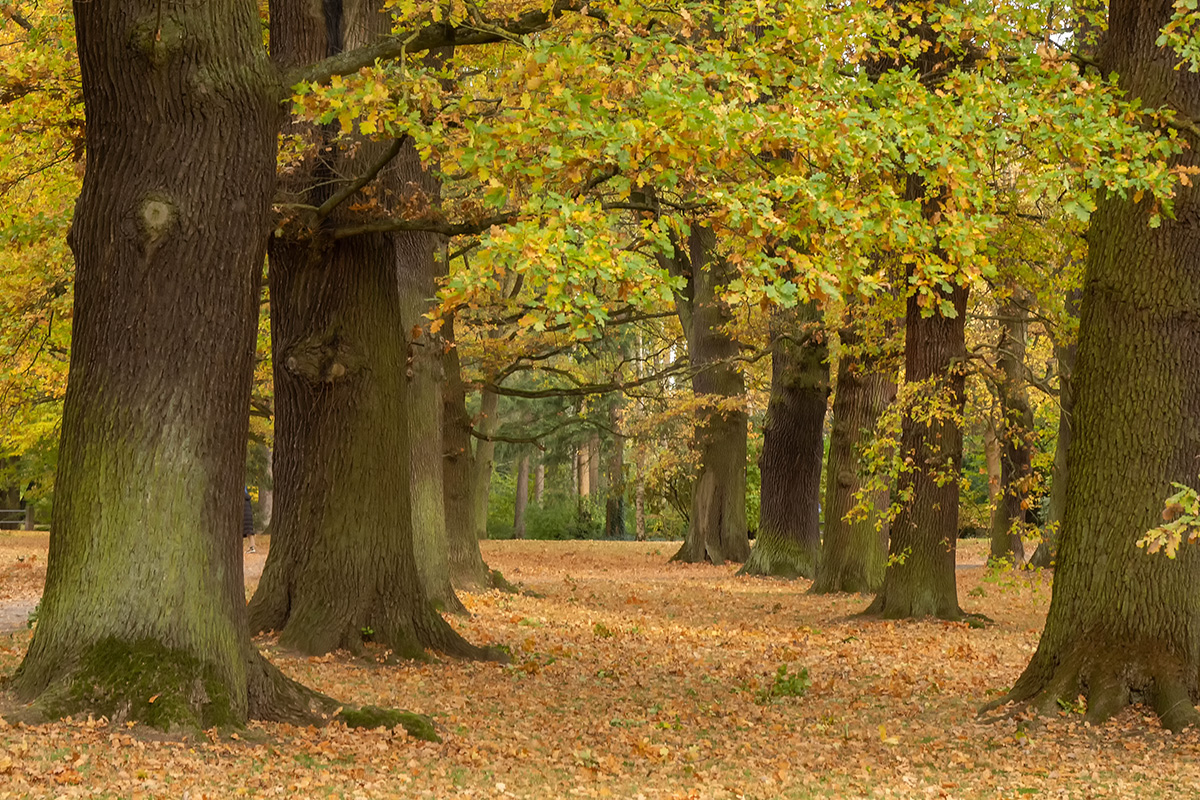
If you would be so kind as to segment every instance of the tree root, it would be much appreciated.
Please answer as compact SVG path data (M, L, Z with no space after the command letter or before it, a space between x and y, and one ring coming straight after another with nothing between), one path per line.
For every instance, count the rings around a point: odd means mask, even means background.
M1200 714L1193 702L1194 693L1188 689L1176 664L1150 664L1121 653L1099 653L1090 657L1074 654L1060 662L1049 674L1031 665L1008 693L982 706L977 714L981 717L1006 705L1025 706L1040 716L1050 716L1075 707L1081 694L1086 702L1085 721L1094 724L1101 724L1136 702L1145 701L1152 707L1165 728L1177 733L1188 726L1200 726Z
M812 579L816 571L816 553L807 552L798 545L791 541L768 544L760 533L759 542L751 551L749 558L735 575L759 576L789 579L803 578Z

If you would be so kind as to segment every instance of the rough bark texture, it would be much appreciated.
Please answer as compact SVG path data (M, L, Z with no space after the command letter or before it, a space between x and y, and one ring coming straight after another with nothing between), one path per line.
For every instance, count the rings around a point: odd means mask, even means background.
M746 513L747 416L741 399L745 390L743 376L729 360L738 354L738 346L725 329L731 314L719 300L719 292L729 276L730 266L718 253L714 231L695 223L689 239L690 298L677 298L681 321L687 334L689 358L696 372L692 380L694 394L708 402L699 410L695 445L700 454L700 463L693 487L689 524L684 543L671 560L675 561L723 563L727 561L744 562L749 556Z
M1059 420L1049 496L1044 523L1042 538L1029 562L1031 568L1051 568L1055 563L1057 551L1058 532L1061 527L1065 512L1068 477L1068 455L1073 437L1073 418L1074 400L1073 379L1077 355L1077 341L1071 341L1065 344L1055 344L1055 351L1059 376ZM1074 293L1069 303L1078 309L1079 293Z
M525 514L528 503L529 487L530 459L529 455L526 451L520 455L518 462L516 488L514 504L514 527L513 538L518 539L525 539Z
M991 521L990 559L1021 565L1024 559L1022 531L1026 518L1027 500L1032 469L1032 441L1034 430L1034 417L1025 384L1025 365L1027 313L1015 303L1004 303L1000 308L1002 331L999 343L997 365L1001 420L1000 436L1001 479Z
M905 322L905 380L917 390L902 420L901 447L902 461L906 466L898 480L897 492L903 503L890 531L889 560L882 586L866 613L891 618L934 616L946 619L960 619L955 572L955 555L958 531L958 485L962 456L962 431L959 424L964 402L965 317L968 288L955 285L944 297L954 308L955 317L943 316L937 308L931 316L925 316L915 294L908 298ZM923 198L924 191L920 181L911 175L906 184L909 199Z
M988 480L987 484L988 498L989 505L994 506L1000 493L1003 479L1003 469L1000 437L997 432L993 414L989 413L983 437L984 454Z
M1175 202L1176 217L1149 228L1150 203L1103 197L1091 219L1075 383L1076 401L1065 514L1050 612L1037 652L1005 700L1029 701L1036 710L1054 712L1060 699L1072 703L1081 692L1087 699L1087 719L1097 723L1135 701L1150 704L1172 731L1200 721L1194 705L1200 685L1200 549L1186 543L1175 560L1149 555L1134 545L1144 532L1159 523L1171 480L1195 485L1200 449L1200 216L1196 188L1180 187ZM1154 44L1159 31L1172 15L1171 1L1139 2L1116 0L1110 4L1109 36L1098 54L1105 73L1116 71L1123 89L1150 107L1170 105L1189 118L1200 118L1200 74L1175 69L1177 55ZM1183 165L1200 165L1195 148L1176 158Z
M53 524L46 584L34 640L11 685L23 700L37 700L32 714L96 713L168 727L240 723L249 718L312 720L320 709L319 697L283 677L260 657L250 643L243 596L240 526L258 282L269 221L277 124L276 88L263 52L258 17L252 2L176 2L166 16L155 2L77 3L75 17L87 123L88 168L69 238L76 260L71 376L64 406Z
M407 349L401 317L397 267L401 255L396 234L371 234L327 243L300 230L271 238L270 283L276 409L275 514L272 545L261 580L249 607L251 630L278 630L281 644L312 654L340 648L357 651L366 635L404 655L421 655L426 647L455 655L482 656L483 651L464 642L435 611L422 587L413 553L408 427L405 379ZM272 11L272 52L281 60L297 54L306 61L332 53L390 29L389 18L365 1L327 4L323 20L292 4ZM385 145L361 142L346 149L322 149L310 170L297 170L290 188L312 205L319 205L330 193L328 182L312 181L324 171L357 176L379 160ZM381 172L373 186L382 202L398 202L409 190L394 162ZM352 221L354 212L342 205L330 218L336 222ZM331 35L321 45L321 31Z
M486 539L490 485L494 464L495 443L489 438L476 438L474 456L472 462L472 497L475 504L473 515L476 539ZM490 437L495 434L499 426L498 407L498 395L484 388L481 393L479 418L474 428L484 437Z
M874 437L879 418L896 397L895 365L868 353L858 353L859 336L849 327L841 333L842 353L838 368L833 407L826 482L824 535L815 579L811 591L815 593L853 592L866 593L877 591L883 583L890 527L880 517L886 515L891 495L886 489L875 491L872 498L873 513L862 519L847 521L846 516L858 503L857 496L866 480L861 459L863 448Z
M462 614L466 611L453 589L450 576L449 551L444 499L443 386L443 337L429 331L426 315L433 307L441 253L445 243L444 237L428 233L405 233L395 237L401 318L408 334L407 407L411 502L414 556L426 595L440 609ZM406 142L395 160L396 178L405 193L434 200L440 195L440 187L436 179L421 163L420 157L410 142Z
M540 507L544 504L545 490L546 467L543 454L539 459L535 469L534 494L535 504Z
M465 387L461 375L461 365L457 349L454 345L454 321L450 316L442 327L448 345L443 358L445 379L443 399L444 502L451 581L454 586L461 589L491 587L491 574L481 555L475 515L473 464L471 439L472 421L467 411Z
M829 392L828 349L818 310L812 305L775 314L771 321L771 333L775 340L772 351L772 379L761 459L761 501L758 531L754 548L738 574L813 578L820 550L820 479L824 455L823 430Z

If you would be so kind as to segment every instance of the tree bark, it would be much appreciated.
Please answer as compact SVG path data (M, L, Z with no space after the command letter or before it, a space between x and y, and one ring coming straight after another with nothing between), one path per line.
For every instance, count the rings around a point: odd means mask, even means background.
M941 299L950 302L955 316L944 316L935 303L933 314L926 316L915 292L907 298L905 325L905 380L916 392L903 416L901 436L901 463L905 465L898 479L897 492L903 503L890 530L889 559L882 586L866 613L891 618L934 616L945 619L958 619L963 616L957 598L955 553L958 533L959 481L962 457L962 430L959 424L965 400L965 321L968 287L954 283ZM936 201L925 200L925 185L917 176L909 175L906 180L906 198L923 203L926 215L932 214Z
M728 561L743 562L749 557L746 514L747 415L742 400L745 391L744 378L730 360L738 354L738 345L724 328L731 319L730 311L720 302L719 292L730 276L731 266L718 252L715 232L699 224L693 224L688 245L692 295L689 302L679 301L681 323L686 327L690 362L697 371L692 380L694 394L706 402L699 411L695 445L701 457L693 488L688 530L683 544L671 561L724 563Z
M407 383L409 462L414 556L426 595L440 610L462 613L467 611L453 590L450 574L448 537L444 498L443 387L443 336L431 332L425 322L427 313L433 308L437 285L439 254L445 246L445 238L436 234L418 233L397 234L395 241L397 257L401 320L409 333ZM396 177L405 188L418 187L432 201L440 195L440 185L424 166L412 143L406 141L396 159Z
M488 539L487 527L490 485L494 464L495 443L489 438L476 438L474 457L472 463L472 496L475 504L474 515L475 535L477 539ZM483 437L492 437L499 427L498 406L498 396L485 388L481 390L479 419L475 427Z
M1148 555L1136 547L1137 539L1159 523L1172 480L1195 486L1200 449L1200 211L1196 188L1180 186L1175 197L1175 218L1164 218L1159 228L1148 227L1152 202L1103 196L1091 220L1075 382L1076 399L1065 512L1050 611L1037 651L1004 701L1028 701L1038 711L1055 712L1059 700L1073 702L1081 692L1087 700L1086 719L1098 723L1139 699L1149 703L1171 731L1200 723L1194 704L1200 690L1200 550L1185 542L1176 559ZM1174 69L1179 56L1154 42L1174 11L1171 0L1115 0L1110 5L1108 34L1098 56L1105 74L1117 73L1122 90L1150 107L1171 106L1190 119L1200 116L1200 74ZM1174 158L1174 165L1198 166L1200 161L1194 148Z
M823 428L829 393L828 349L818 310L812 303L807 307L774 313L770 326L774 343L772 349L772 379L761 460L761 501L758 532L751 555L738 574L771 576L789 578L814 578L820 549L820 479L824 455Z
M534 494L535 502L538 507L544 506L545 492L546 467L543 454L539 459L535 469Z
M637 541L647 541L645 513L645 475L646 463L645 446L639 442L636 448L636 462L637 474L635 492L635 537Z
M317 697L269 667L250 643L243 592L240 529L259 280L273 188L278 88L264 54L255 4L230 0L202 3L180 0L164 18L155 2L78 3L75 18L87 127L88 167L69 238L76 262L70 380L64 404L52 536L45 589L34 639L10 686L45 716L90 713L170 728L244 723L249 717L311 721L318 718Z
M872 492L871 503L874 513L853 521L845 519L849 512L859 504L858 495L867 480L863 472L862 455L865 445L874 438L880 417L896 398L895 365L859 347L860 337L848 326L841 333L841 351L834 397L826 482L825 523L821 552L811 593L861 592L876 592L882 584L885 571L889 532L887 521L890 494L886 488Z
M474 473L471 445L472 421L467 411L465 386L462 380L460 359L454 343L454 320L452 316L446 319L443 329L447 342L443 359L445 379L443 399L444 505L448 544L451 583L461 589L492 588L492 575L482 557L474 518L477 506L474 500Z
M1077 342L1073 340L1067 343L1055 343L1055 349L1059 378L1059 420L1047 512L1041 540L1029 562L1031 568L1051 568L1056 561L1058 535L1065 513L1068 477L1068 455L1073 437L1073 418L1074 398L1073 379L1077 355ZM1074 309L1078 308L1079 292L1075 291L1069 299L1068 305Z
M1022 533L1026 518L1027 500L1032 469L1032 441L1034 430L1034 419L1025 384L1025 365L1027 314L1017 303L1007 302L1000 306L1002 331L999 343L997 364L1001 418L999 437L1001 464L1001 480L994 504L991 525L990 560L1020 566L1024 559Z
M528 452L522 452L518 460L516 488L514 502L514 539L525 539L525 519L529 493L530 461Z
M401 315L397 268L404 247L409 258L414 241L395 234L371 234L325 243L300 231L271 238L270 285L276 407L276 522L265 570L249 608L252 631L278 630L281 644L314 655L340 648L358 652L366 635L404 656L419 656L426 647L454 655L481 657L485 652L468 644L438 615L425 593L416 567L413 545L408 418L405 393L407 349ZM333 16L323 20L290 7L272 30L272 51L279 59L298 52L307 61L390 30L390 18L367 0L342 4L339 19L356 19L341 38ZM349 147L331 143L321 149L322 157L336 160L330 167L315 163L311 175L295 174L305 201L318 207L330 193L328 182L311 180L323 170L355 176L380 159L384 146L361 140ZM379 198L399 205L411 188L393 161L375 179ZM351 221L353 212L339 207L330 218L337 222ZM322 30L335 34L318 53Z
M997 499L1000 495L1003 478L1002 450L1000 437L997 432L993 414L990 411L987 415L987 423L983 433L984 455L988 481L987 482L988 501L990 506L995 507Z
M622 421L621 399L619 395L614 401L610 411L609 425L614 434L608 459L605 526L605 537L611 539L622 539L626 536L625 515L626 504L625 499L624 460L625 438L620 434Z

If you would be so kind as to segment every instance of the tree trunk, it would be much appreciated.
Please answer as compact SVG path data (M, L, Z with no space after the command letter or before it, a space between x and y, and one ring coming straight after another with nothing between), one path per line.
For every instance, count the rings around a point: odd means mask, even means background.
M529 486L530 460L528 452L524 452L519 456L514 507L514 539L525 539L525 523L526 509L528 504Z
M440 252L445 245L444 237L428 233L408 233L395 236L401 319L410 335L407 374L408 432L414 557L426 596L441 610L462 613L466 611L453 589L450 575L448 538L444 498L443 385L443 350L445 342L441 335L431 332L425 323L426 315L434 306ZM431 201L441 195L438 181L423 167L419 155L410 142L406 141L395 161L398 179L404 187L419 187Z
M635 493L635 537L637 541L647 541L645 513L645 446L638 443L637 450L637 475Z
M1051 483L1046 516L1043 527L1042 538L1029 562L1031 568L1051 568L1056 560L1058 532L1061 528L1065 512L1068 477L1068 455L1073 435L1073 419L1074 397L1073 382L1077 353L1077 342L1071 341L1066 344L1055 344L1055 350L1059 376L1059 420L1054 461L1052 468ZM1079 301L1079 291L1074 291L1069 299L1069 305L1077 310Z
M605 488L602 484L600 435L598 431L593 431L587 443L588 457L588 482L591 492L598 495L605 495Z
M377 233L323 243L302 232L272 237L270 249L270 287L276 409L276 522L266 566L249 610L252 631L278 630L282 645L316 655L340 648L359 652L364 636L387 645L401 655L418 656L428 647L453 655L480 656L484 652L466 643L436 612L422 588L413 552L409 434L405 392L407 349L401 316L397 269L403 248L413 248L413 240ZM279 57L298 52L305 60L326 55L390 31L390 18L373 5L345 2L339 18L356 18L345 39L324 40L324 31L339 33L339 26L293 8L295 25L277 27L295 38L272 38L272 51ZM328 144L321 153L335 175L359 175L381 158L383 145L359 140L351 146ZM379 173L380 196L398 201L412 194L410 178L392 162ZM329 181L313 181L296 171L303 199L318 207L330 193ZM330 219L343 224L354 220L352 210L336 209Z
M989 506L994 508L1000 495L1003 478L1002 450L1000 437L997 432L993 414L990 411L987 415L987 423L983 436L985 464L987 472L987 489Z
M460 359L454 343L454 321L452 316L446 319L443 330L447 343L443 359L445 380L443 397L444 505L449 553L449 564L452 584L461 589L492 588L492 575L482 557L474 517L476 511L471 444L472 421L467 411L465 387L462 380Z
M487 528L490 485L494 464L495 443L490 438L476 439L474 456L472 464L472 496L475 504L474 515L475 535L478 540L488 538ZM482 389L481 393L479 419L476 428L483 437L492 437L499 427L498 408L498 395L486 389Z
M872 493L871 504L874 513L852 521L845 518L859 503L858 494L863 490L866 477L863 473L862 454L867 444L873 440L880 417L895 399L897 390L892 366L877 356L859 350L859 336L848 326L841 334L842 353L839 360L833 407L826 482L825 523L821 553L811 593L855 592L866 593L878 591L883 581L889 535L887 517L890 495L886 488Z
M1001 305L1002 331L998 349L997 369L1000 374L998 392L1000 399L1001 423L999 439L1001 460L1000 490L994 504L991 525L990 560L1021 565L1024 558L1022 535L1028 504L1029 483L1032 471L1032 440L1034 432L1034 418L1025 385L1025 365L1027 314L1017 303L1008 302Z
M1066 505L1050 611L1037 651L1005 700L1028 701L1041 712L1055 712L1059 701L1073 702L1081 692L1087 699L1087 718L1095 724L1140 699L1151 705L1171 731L1200 722L1195 706L1200 684L1200 548L1185 542L1176 559L1149 555L1135 546L1143 533L1161 523L1164 502L1174 481L1196 486L1200 447L1200 203L1195 187L1178 188L1173 218L1165 218L1157 229L1148 225L1152 202L1102 196L1092 217L1074 386L1076 392ZM1119 74L1121 89L1152 107L1168 104L1190 119L1200 117L1200 74L1175 69L1179 56L1154 42L1174 11L1171 0L1115 0L1110 5L1108 37L1099 54L1103 72ZM1200 166L1195 148L1175 158L1175 165Z
M614 434L607 466L608 468L606 500L605 537L611 539L622 539L626 536L625 515L626 504L625 499L624 460L625 438L620 434L622 421L621 404L619 395L614 401L610 411L609 425Z
M959 480L962 456L962 431L959 425L965 398L965 315L969 287L956 284L940 298L951 303L955 316L943 316L935 304L932 316L924 316L916 294L908 296L905 323L905 381L917 391L903 417L901 437L901 463L905 465L898 480L897 492L904 501L890 530L889 561L880 591L866 613L892 618L932 616L956 620L963 616L957 600L955 553L958 533ZM914 176L908 176L906 196L912 201L924 197L923 182Z
M820 482L823 457L823 428L829 393L828 349L817 308L812 306L774 314L770 324L773 339L771 396L768 404L761 461L761 501L758 534L749 558L738 574L812 578L815 574L820 547Z
M695 223L689 238L692 294L690 304L681 303L680 319L686 326L690 362L697 371L692 379L693 392L706 403L697 411L696 446L700 454L700 464L693 487L689 524L684 543L671 561L724 563L728 561L743 562L749 557L745 500L746 491L747 419L743 399L745 388L743 376L729 360L738 355L738 346L725 329L731 315L718 298L720 290L729 277L731 267L717 252L716 236L712 230Z
M544 505L545 493L545 489L546 467L543 454L539 459L535 471L535 483L534 496L536 505L540 508Z
M155 2L78 3L75 18L87 124L88 167L69 238L76 261L70 383L65 398L48 571L36 633L11 686L23 701L37 700L33 714L87 713L171 728L244 723L248 718L316 720L304 691L265 663L250 643L243 592L240 526L259 282L274 179L278 89L264 55L255 4L228 0L204 3L179 1L164 18Z

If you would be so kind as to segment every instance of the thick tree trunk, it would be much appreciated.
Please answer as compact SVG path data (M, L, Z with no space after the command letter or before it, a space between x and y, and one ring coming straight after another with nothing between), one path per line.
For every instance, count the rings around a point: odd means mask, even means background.
M530 458L528 452L524 452L519 456L514 507L514 539L525 539L525 523L526 509L528 504L529 486Z
M1059 699L1072 703L1081 692L1087 699L1087 719L1098 723L1138 699L1149 703L1171 731L1200 722L1195 706L1200 686L1200 548L1185 542L1176 560L1138 550L1137 539L1159 523L1172 480L1195 486L1200 450L1200 210L1196 188L1180 186L1175 201L1175 217L1152 229L1148 223L1152 203L1103 197L1091 219L1075 384L1076 400L1066 507L1050 610L1037 652L1005 700L1028 701L1041 712L1055 712ZM1137 2L1116 0L1110 4L1109 31L1099 57L1105 73L1118 73L1122 89L1154 108L1166 104L1190 118L1200 117L1200 74L1174 69L1179 56L1154 42L1174 11L1172 1ZM1176 165L1200 166L1195 149L1176 157Z
M1032 465L1033 412L1025 386L1024 364L1026 348L1027 313L1015 303L1004 303L1000 308L1002 331L998 349L997 370L999 374L998 394L1000 398L1001 424L999 438L1001 462L1001 479L998 494L995 498L991 526L990 560L1009 563L1020 566L1024 558L1022 535L1025 522Z
M279 630L281 643L308 653L323 653L338 648L359 650L364 633L406 655L416 655L426 646L456 654L477 654L439 617L423 591L413 552L405 377L406 348L400 318L395 245L389 235L374 234L341 241L316 256L310 244L276 239L271 250L271 290L276 409L275 518L271 550L250 608L252 630Z
M738 354L738 347L725 328L731 317L718 296L729 276L730 266L718 253L715 233L710 229L694 223L689 241L692 293L690 304L681 303L680 318L688 332L689 358L694 369L693 392L706 403L699 410L695 437L701 461L693 486L689 525L684 542L672 561L723 563L727 561L744 562L749 556L746 514L747 417L742 400L745 389L743 375L729 360Z
M438 614L425 594L414 562L406 382L407 345L401 316L397 264L410 263L415 240L390 234L372 234L325 243L301 232L271 238L270 283L276 412L276 522L266 566L249 610L252 631L278 630L281 644L315 655L339 648L357 651L368 636L402 655L421 655L426 647L456 655L479 656L484 652L466 643ZM308 60L359 44L390 29L390 18L370 2L345 1L337 18L322 19L289 6L290 15L273 15L272 52L281 59L295 53ZM384 146L360 140L349 147L332 143L321 150L321 157L337 163L313 167L356 176L380 159ZM407 172L390 163L375 180L381 198L398 203L413 191L410 180L420 163L410 149ZM330 193L329 184L296 174L304 200L318 207ZM341 224L354 220L352 210L336 209L330 219ZM336 21L354 18L343 35Z
M772 351L772 379L761 460L761 501L758 532L750 557L738 574L813 578L820 550L820 477L824 458L823 429L829 393L828 349L818 310L812 305L787 312L776 312L771 321L771 332L775 340Z
M242 723L249 717L316 719L316 698L269 667L251 646L245 612L240 531L257 294L273 188L278 90L263 51L255 4L230 0L202 3L180 0L164 18L155 2L77 3L75 13L87 124L88 168L69 238L76 260L70 384L65 399L48 570L37 630L11 688L47 715L86 713L168 727Z
M589 497L591 493L589 460L590 456L590 446L588 442L583 442L578 447L576 451L576 466L578 490L578 496L581 500L581 509L582 507L582 499Z
M1071 341L1066 344L1055 344L1055 351L1059 376L1059 420L1054 461L1052 468L1051 483L1046 515L1044 522L1042 538L1029 562L1031 568L1051 568L1056 560L1058 535L1065 513L1068 477L1068 455L1073 437L1073 419L1074 397L1073 382L1077 353L1077 342ZM1074 291L1069 302L1074 308L1078 308L1079 294Z
M444 496L443 388L443 337L429 332L425 322L427 313L433 308L440 252L445 243L444 237L427 233L407 233L396 236L397 269L400 293L400 311L405 331L411 331L408 350L407 391L411 504L414 556L426 595L438 609L460 613L466 611L453 589L450 576L449 551ZM436 199L440 193L439 182L422 166L419 155L409 142L404 145L396 159L397 178L405 188L419 186L429 198Z
M962 615L957 598L955 555L958 530L958 481L962 456L962 431L958 423L964 404L965 316L968 288L955 285L946 298L957 315L949 318L938 313L925 317L915 295L908 298L906 318L905 381L918 390L903 418L901 440L902 463L906 465L899 478L897 492L905 500L890 530L889 561L880 591L866 612L890 618L933 616L945 619L959 619ZM909 179L910 196L921 196L913 190L914 179Z
M447 343L443 360L445 380L443 399L444 503L451 581L454 586L461 589L491 588L492 576L482 557L474 517L476 511L471 444L472 421L466 407L466 395L457 348L454 344L454 319L448 316L443 328Z
M495 443L489 438L476 438L474 455L472 463L472 497L475 504L473 515L475 528L476 539L486 539L491 480L494 464ZM486 389L481 389L479 418L475 428L483 437L492 437L499 428L498 405L498 395Z
M886 519L891 494L885 489L872 492L873 513L852 521L846 519L848 513L859 504L858 495L866 482L862 462L863 450L874 437L880 417L896 398L895 367L868 353L858 353L859 338L852 329L848 328L841 333L842 346L834 397L826 482L825 527L817 573L811 591L815 593L855 592L862 593L876 592L882 584L886 566L889 529Z

